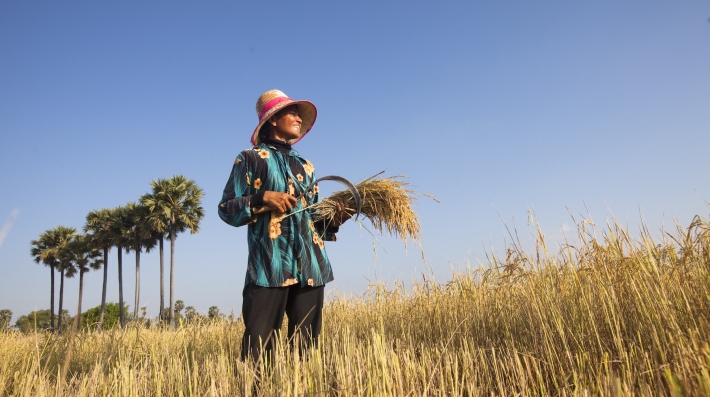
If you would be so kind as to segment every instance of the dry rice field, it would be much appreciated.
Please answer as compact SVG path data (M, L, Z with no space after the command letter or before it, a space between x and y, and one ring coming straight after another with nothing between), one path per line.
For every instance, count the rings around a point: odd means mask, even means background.
M410 287L374 285L363 295L331 298L325 310L321 347L302 358L288 348L288 341L280 341L272 367L238 360L242 324L225 321L181 325L177 331L131 326L123 330L80 332L76 337L66 380L60 380L69 335L0 333L0 396L523 396L710 396L710 224L699 217L691 225L654 239L646 229L632 234L616 223L599 228L583 220L573 241L561 247L548 247L540 232L535 248L526 253L515 242L500 256L494 255L456 274L447 282L424 279Z

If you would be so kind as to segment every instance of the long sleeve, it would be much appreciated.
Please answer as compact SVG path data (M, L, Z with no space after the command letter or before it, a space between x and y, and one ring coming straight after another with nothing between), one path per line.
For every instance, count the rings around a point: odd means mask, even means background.
M253 221L254 214L252 212L250 204L252 197L250 190L250 176L252 173L251 167L242 152L237 158L234 163L230 175L223 192L223 195L218 207L218 212L221 219L228 224L237 227L247 224Z
M315 222L314 223L319 235L322 236L322 240L325 241L333 242L337 241L336 233L339 231L339 227L330 226L326 228L326 224L324 220L320 220Z
M333 242L337 241L336 233L339 231L339 227L327 225L325 220L320 220L314 222L315 227L319 236L321 236L322 240L325 241ZM319 188L316 184L313 189L314 193L315 192L312 203L314 204L320 201L319 194ZM313 210L309 208L312 218L315 215ZM313 177L315 180L315 175Z

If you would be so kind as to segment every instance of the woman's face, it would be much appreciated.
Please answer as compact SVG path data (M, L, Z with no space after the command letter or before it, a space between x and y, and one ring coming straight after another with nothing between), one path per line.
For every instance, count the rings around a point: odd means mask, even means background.
M288 142L288 141L299 138L301 135L301 129L302 121L299 115L299 110L297 105L290 105L276 113L270 121L272 125L271 135L274 139Z

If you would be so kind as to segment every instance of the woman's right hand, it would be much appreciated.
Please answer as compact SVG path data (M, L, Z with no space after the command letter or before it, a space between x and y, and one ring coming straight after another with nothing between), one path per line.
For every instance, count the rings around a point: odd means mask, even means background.
M263 199L264 205L272 208L277 211L282 213L286 213L290 209L296 206L298 200L290 194L272 191L265 191Z

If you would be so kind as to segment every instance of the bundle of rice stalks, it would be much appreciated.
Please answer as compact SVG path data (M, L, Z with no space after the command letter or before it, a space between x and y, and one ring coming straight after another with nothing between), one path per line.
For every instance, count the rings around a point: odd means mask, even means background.
M382 172L364 180L356 185L362 201L361 214L370 220L374 228L381 233L385 231L390 235L401 238L406 243L408 238L418 242L421 236L420 231L420 225L417 214L411 209L416 197L423 196L431 198L438 202L433 196L426 194L420 194L410 189L410 184L402 180L407 177L400 175L382 178L377 178ZM328 223L332 222L338 212L338 202L344 204L346 212L351 215L355 212L356 204L350 192L346 190L335 192L329 197L313 205L315 220L324 220Z

